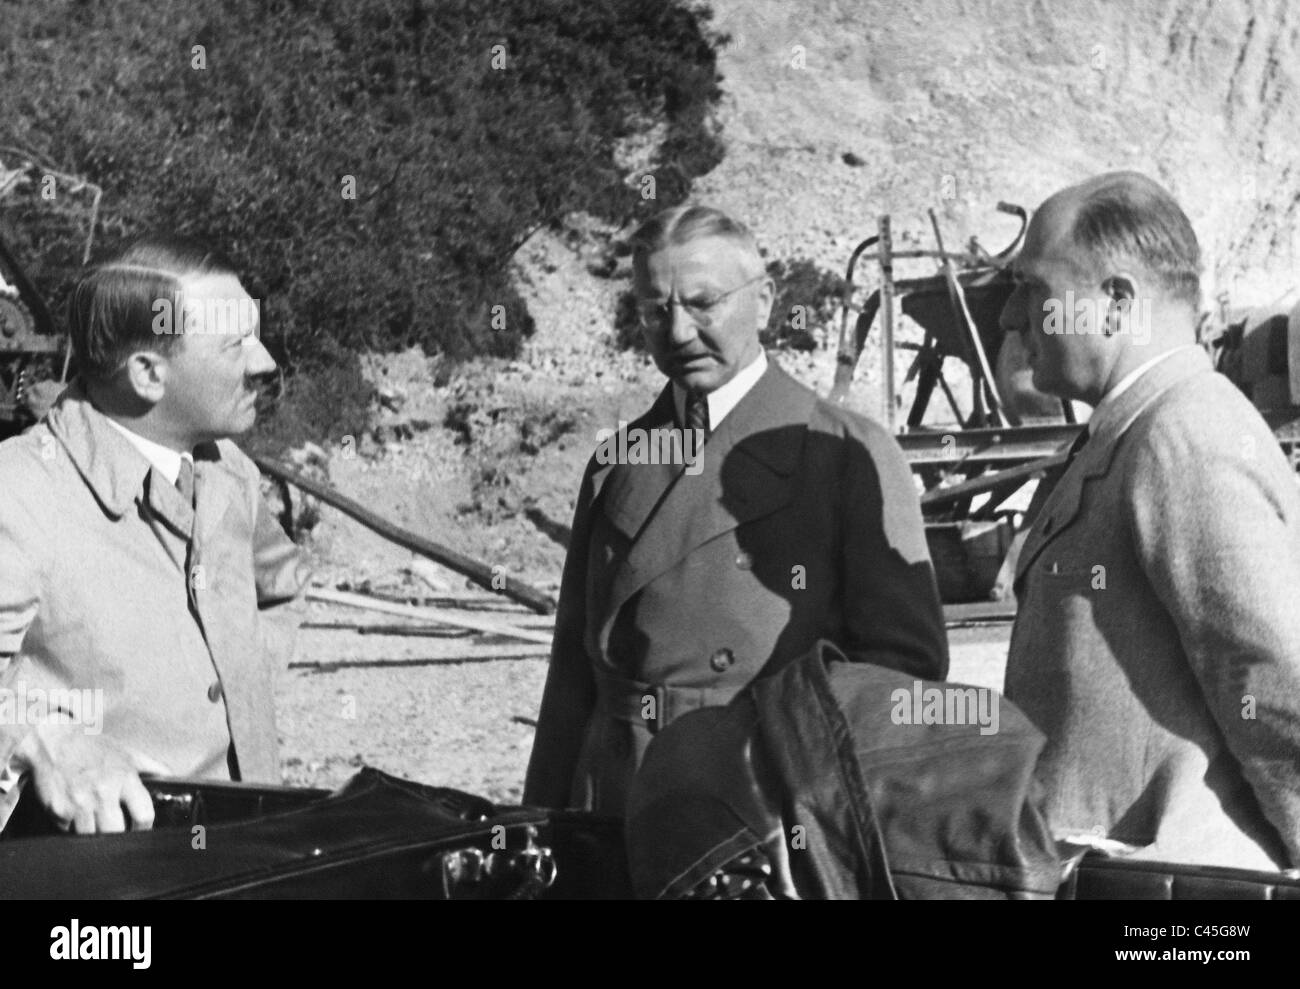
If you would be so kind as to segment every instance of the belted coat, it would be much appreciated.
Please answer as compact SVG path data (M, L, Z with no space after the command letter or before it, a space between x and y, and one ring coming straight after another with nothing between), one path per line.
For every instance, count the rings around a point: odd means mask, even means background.
M881 426L819 398L772 363L704 444L697 474L680 464L604 463L593 456L582 481L562 584L552 655L524 792L525 803L623 813L629 782L654 732L690 709L724 704L756 677L778 670L825 637L851 657L932 679L946 677L948 658L942 613L911 473L898 445ZM648 412L626 428L639 431L674 429L673 395L668 385Z

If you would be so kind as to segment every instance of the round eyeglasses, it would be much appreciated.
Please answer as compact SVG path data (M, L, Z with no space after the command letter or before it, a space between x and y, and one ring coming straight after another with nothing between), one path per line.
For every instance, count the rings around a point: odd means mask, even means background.
M706 328L712 325L715 311L730 296L766 277L765 273L761 273L725 292L710 296L695 297L687 300L661 300L641 299L637 301L637 309L642 325L650 327L658 326L667 323L672 306L680 307L696 326Z

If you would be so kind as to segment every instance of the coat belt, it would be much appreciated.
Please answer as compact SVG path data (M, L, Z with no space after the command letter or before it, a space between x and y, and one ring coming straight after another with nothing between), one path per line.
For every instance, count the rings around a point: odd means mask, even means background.
M645 727L652 735L682 715L701 708L726 705L745 687L744 682L725 686L689 687L647 683L622 677L602 669L596 669L596 710L616 720Z

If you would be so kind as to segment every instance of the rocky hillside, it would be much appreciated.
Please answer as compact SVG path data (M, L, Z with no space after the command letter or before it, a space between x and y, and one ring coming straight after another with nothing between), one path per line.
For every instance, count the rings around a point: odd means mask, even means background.
M873 232L879 213L893 214L897 242L931 245L927 208L937 209L950 246L977 235L988 248L999 248L1015 233L1016 221L994 211L998 199L1034 206L1056 188L1102 170L1135 167L1172 187L1192 217L1205 249L1207 302L1226 290L1235 304L1267 302L1300 281L1300 163L1293 150L1300 127L1300 6L1281 0L1152 0L1139 5L1110 0L915 0L907 4L873 0L716 0L714 25L732 37L719 58L725 96L719 122L727 151L722 164L696 184L698 196L749 221L772 258L806 257L838 272L855 242ZM643 409L661 383L646 359L614 347L613 316L626 273L592 274L608 239L619 235L575 214L561 230L541 230L516 255L516 279L539 329L519 362L473 364L434 386L432 369L417 353L373 362L375 380L404 394L400 409L381 411L380 446L367 440L361 457L331 458L334 483L401 521L537 580L557 580L564 551L542 532L550 522L567 522L581 469L599 428ZM391 572L405 557L327 511L314 537L324 564L354 573ZM780 357L797 375L824 393L831 383L834 341L828 348ZM865 355L852 403L868 411L878 409L878 354ZM414 419L434 424L413 434L400 425ZM900 275L928 274L921 264Z
M1064 3L1022 0L920 0L910 3L742 2L715 3L718 27L735 35L720 61L728 92L726 160L703 183L700 194L750 218L775 253L809 252L838 264L848 242L883 212L894 213L902 230L928 240L923 210L935 205L955 235L977 234L994 244L1012 221L993 212L999 198L1034 205L1060 185L1115 167L1143 170L1170 186L1189 210L1205 248L1211 292L1231 287L1265 296L1294 275L1300 249L1293 236L1300 211L1300 167L1293 150L1300 123L1300 8L1283 0L1158 0L1138 5L1105 0ZM865 162L857 169L844 163L845 152Z

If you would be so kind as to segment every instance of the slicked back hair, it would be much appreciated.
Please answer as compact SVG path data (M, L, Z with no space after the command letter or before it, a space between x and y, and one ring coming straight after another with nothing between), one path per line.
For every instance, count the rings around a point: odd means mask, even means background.
M114 258L91 269L80 280L70 296L68 311L70 338L81 375L100 382L111 377L132 352L147 348L170 354L182 336L153 332L160 299L181 310L181 279L196 274L236 274L230 262L191 239L154 234L138 240Z
M747 226L717 208L695 204L675 207L659 213L645 221L628 239L632 247L634 264L642 264L648 255L670 246L678 246L695 240L714 237L730 240L753 256L761 274L762 264L756 240Z
M1199 308L1201 259L1198 241L1189 219L1170 193L1150 178L1135 172L1116 172L1087 183L1073 222L1073 242L1089 254L1094 262L1101 265L1123 258L1131 259L1144 267L1170 296L1188 304L1195 311Z

